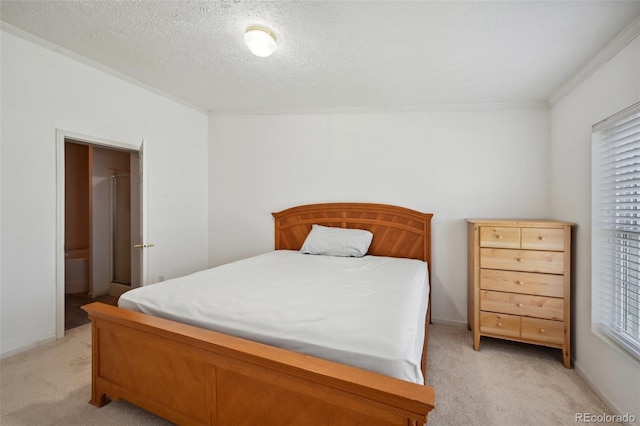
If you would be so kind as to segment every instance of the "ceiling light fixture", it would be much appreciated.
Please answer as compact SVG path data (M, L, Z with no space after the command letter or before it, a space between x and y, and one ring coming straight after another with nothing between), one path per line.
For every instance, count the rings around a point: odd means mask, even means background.
M260 26L249 26L246 30L244 40L251 52L255 55L261 57L266 57L271 55L277 48L276 35L268 28Z

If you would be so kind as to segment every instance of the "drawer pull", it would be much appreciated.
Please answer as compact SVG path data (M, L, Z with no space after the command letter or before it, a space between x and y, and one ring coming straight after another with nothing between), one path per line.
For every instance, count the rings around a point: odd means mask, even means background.
M516 283L519 285L523 285L524 284L523 281L517 281Z
M516 258L517 263L518 262L522 262L522 258Z
M498 322L497 325L498 327L502 327L504 325L500 322Z
M503 238L503 236L501 235L497 235L496 238L502 240Z
M517 305L518 307L522 307L525 306L521 303L518 303Z
M545 331L545 329L544 328L540 328L539 331L540 333L544 333Z
M542 241L546 240L545 239L545 237L541 236L539 236L539 240Z

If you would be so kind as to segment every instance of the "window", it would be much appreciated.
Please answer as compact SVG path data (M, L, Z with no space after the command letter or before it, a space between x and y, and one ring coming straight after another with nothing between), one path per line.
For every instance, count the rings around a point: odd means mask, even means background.
M592 319L595 332L605 336L640 360L640 103L639 103L593 126L592 152Z

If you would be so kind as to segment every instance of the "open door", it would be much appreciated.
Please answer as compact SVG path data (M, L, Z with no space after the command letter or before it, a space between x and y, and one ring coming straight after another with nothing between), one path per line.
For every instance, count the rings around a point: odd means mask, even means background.
M140 146L123 142L113 141L63 130L57 128L56 133L56 292L55 296L56 312L56 338L63 338L65 334L65 277L66 273L65 256L65 215L66 183L65 144L67 139L80 144L85 144L90 146L129 152L132 167L130 168L131 180L136 182L135 187L131 187L133 196L134 192L139 195L138 199L131 204L131 214L135 213L139 225L135 232L131 231L132 239L131 244L137 244L143 242L144 247L149 247L147 229L147 198L148 192L146 175L147 171L146 160L148 150L143 141ZM132 255L132 286L139 286L148 283L148 273L149 267L148 250L132 249ZM139 265L134 275L133 265Z
M141 256L139 249L133 248L141 239L140 231L141 221L141 210L142 206L141 191L140 155L138 151L130 153L130 192L131 196L130 215L130 247L132 247L130 251L131 275L131 288L136 288L142 286L142 280Z
M132 279L137 285L132 284L132 287L143 286L149 284L149 248L154 246L148 243L147 198L148 194L147 165L147 148L143 139L138 152L137 161L138 176L137 174L137 188L131 188L138 193L139 205L139 211L137 217L138 223L134 225L133 223L136 219L132 211L132 239L138 240L133 243L134 250L132 253L132 264L140 265L138 271L132 271L132 275L137 275ZM132 175L134 169L132 166Z

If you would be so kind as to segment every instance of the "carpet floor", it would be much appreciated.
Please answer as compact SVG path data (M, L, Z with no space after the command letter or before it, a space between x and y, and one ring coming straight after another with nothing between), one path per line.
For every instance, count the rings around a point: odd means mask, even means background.
M476 352L471 349L471 334L465 329L434 323L430 330L428 383L436 388L436 407L429 417L429 426L455 426L576 425L575 413L603 414L611 412L573 369L565 369L562 364L560 350L551 349L488 338L482 338L480 351ZM101 408L90 405L91 345L90 325L82 325L67 332L65 338L5 359L0 363L0 424L5 426L58 425L169 425L172 424L124 401L112 402Z
M429 416L429 426L459 425L472 426L501 426L530 425L560 426L576 424L576 413L611 414L609 409L574 370L563 367L561 350L509 341L482 337L479 352L472 350L472 333L463 328L434 324L430 327L428 383L436 389L436 408Z

